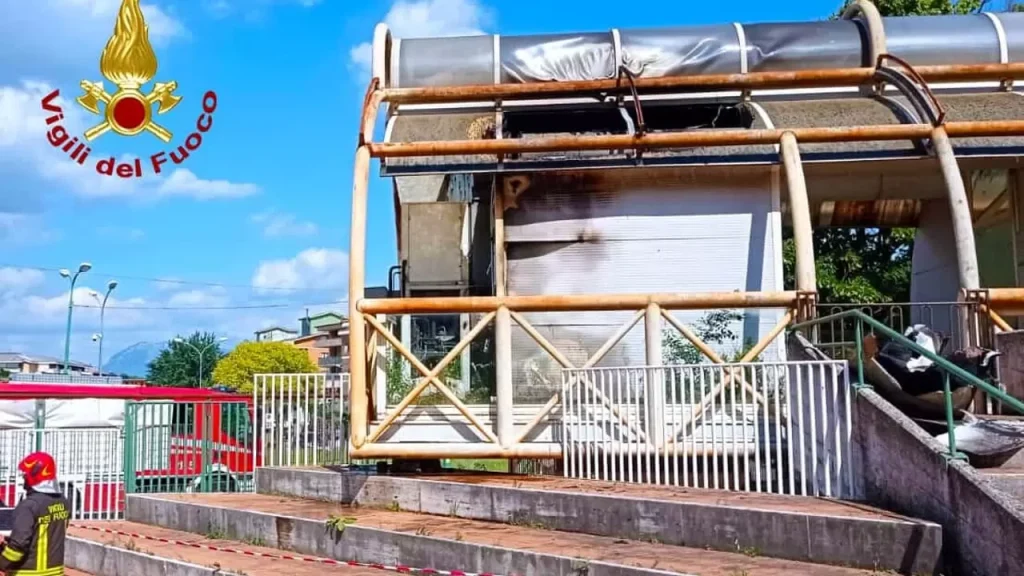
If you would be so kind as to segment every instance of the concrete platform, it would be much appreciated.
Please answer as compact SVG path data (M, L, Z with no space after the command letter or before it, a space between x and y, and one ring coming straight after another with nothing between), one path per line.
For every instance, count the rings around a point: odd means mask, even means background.
M1024 467L1015 467L1013 468L1003 468L978 470L991 484L1001 491L1024 502Z
M67 564L88 569L93 576L134 576L149 575L172 576L228 576L232 575L261 576L279 576L283 574L298 576L336 575L341 576L381 576L382 571L369 568L324 565L295 560L276 559L213 551L176 544L102 533L74 527L69 531L69 546L66 554ZM254 553L281 555L281 551L155 527L124 522L101 522L92 525L151 537L233 549ZM89 576L83 572L72 571L67 576Z
M760 556L823 564L930 574L939 566L943 532L937 524L915 520L861 504L818 498L647 486L541 477L477 474L407 477L318 469L260 469L257 474L257 490L262 493L401 510L436 515L540 527L562 531L731 552L755 549Z
M591 576L616 576L686 574L701 576L778 576L800 574L827 576L868 575L873 571L844 567L819 565L765 557L752 549L729 553L659 543L554 531L523 524L505 525L453 517L359 507L268 495L201 495L130 496L127 506L130 520L192 532L223 530L231 539L260 539L270 545L318 556L397 563L441 569L532 576L552 576L580 574ZM347 517L352 523L339 535L325 535L325 521L332 517Z

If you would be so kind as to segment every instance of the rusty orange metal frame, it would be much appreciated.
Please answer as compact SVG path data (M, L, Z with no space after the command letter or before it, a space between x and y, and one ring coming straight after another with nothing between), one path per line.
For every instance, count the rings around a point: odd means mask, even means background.
M657 134L385 143L373 142L372 133L381 104L423 104L512 100L610 94L629 89L679 93L700 91L870 86L879 81L874 68L648 78L637 78L629 85L610 80L395 89L381 88L379 78L370 83L364 103L354 170L349 282L350 358L363 359L366 353L367 323L414 365L423 375L416 389L432 384L444 393L444 385L438 386L437 370L428 370L393 337L372 314L483 312L486 323L507 313L529 333L531 329L520 313L537 311L636 310L655 305L663 309L734 308L786 308L788 321L808 289L800 292L510 296L412 299L364 299L367 188L371 158L488 154L496 155L537 152L779 144L784 138L800 143L933 139L938 131L949 138L1024 136L1024 120L940 123L940 127L927 124L755 130L708 130ZM454 405L491 441L484 444L395 446L375 443L384 427L379 427L367 439L367 365L361 361L352 363L350 404L352 456L359 458L413 456L417 457L452 456L561 458L559 446L547 443L521 443L554 405L548 406L508 445L501 445L455 398ZM1024 77L1024 64L929 66L915 68L923 82L1010 81ZM989 292L989 312L1000 327L1009 327L994 311L1018 308L1024 311L1024 289L997 289ZM572 367L563 356L541 337L538 342L564 366ZM761 350L786 327L782 322L757 346ZM615 344L610 340L595 357ZM392 423L397 411L388 416Z
M875 68L846 68L840 69L676 76L656 77L639 77L634 80L636 90L648 92L657 91L679 93L736 90L853 87L875 83ZM380 101L398 104L430 104L501 100L534 99L625 93L630 91L630 86L612 78L603 80L543 82L412 88L389 88L381 90ZM914 68L919 76L929 83L945 83L991 81L996 82L1024 78L1024 63L1007 64L949 65L922 66Z

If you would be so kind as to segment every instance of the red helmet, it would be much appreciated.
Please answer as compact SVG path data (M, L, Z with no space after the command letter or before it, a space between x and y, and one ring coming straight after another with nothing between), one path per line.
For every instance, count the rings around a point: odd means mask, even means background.
M52 456L44 452L36 452L27 456L19 463L18 468L24 476L27 487L35 487L44 482L48 481L52 481L56 479L56 463Z

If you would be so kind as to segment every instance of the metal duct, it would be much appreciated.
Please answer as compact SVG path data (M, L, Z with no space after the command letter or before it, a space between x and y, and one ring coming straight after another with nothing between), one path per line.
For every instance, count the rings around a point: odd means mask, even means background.
M735 73L741 71L741 50L736 27L732 25L718 25L684 28L666 28L635 30L624 30L620 32L622 56L622 63L634 74L646 77L659 77L692 74L714 74Z
M982 14L972 15L917 17L891 17L883 19L888 51L915 66L930 65L1000 63L1000 55L998 35L990 18Z
M644 77L744 72L842 68L868 65L869 43L861 21L835 20L792 23L730 24L581 33L511 36L489 36L411 39L392 42L390 86L411 87L450 85L491 84L497 79L504 83L605 79L614 77L620 64ZM1003 13L945 16L883 17L889 52L915 65L1001 63L1002 54L999 29L1003 30L1008 62L1024 62L1024 13Z
M585 33L530 36L500 36L501 79L503 83L586 80L614 78L617 70L614 45L612 35L608 33Z
M410 87L491 84L494 80L494 44L492 36L473 36L438 39L407 39L395 44L399 57L392 62L397 62L397 75L392 75L393 86Z
M834 68L849 68L867 65L867 42L861 23L849 20L836 20L816 22L744 25L743 29L746 35L748 72L783 71Z
M1008 55L1008 62L1020 62L1024 61L1024 13L1001 13L996 16L1005 33Z

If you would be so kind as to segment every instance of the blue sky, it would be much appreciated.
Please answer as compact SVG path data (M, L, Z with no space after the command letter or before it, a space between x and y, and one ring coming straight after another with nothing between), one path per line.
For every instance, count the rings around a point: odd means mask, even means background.
M627 5L597 0L416 0L359 2L335 0L144 0L143 7L160 64L156 81L178 80L182 104L158 121L175 134L173 145L180 144L195 125L205 90L218 92L213 128L178 173L127 182L91 174L48 145L39 99L51 88L60 88L70 132L80 134L96 120L74 103L81 79L100 80L99 55L111 32L120 0L0 0L0 147L0 351L61 355L69 284L54 271L89 260L94 268L79 280L75 304L94 304L87 292L119 280L106 315L106 357L137 341L164 341L181 332L201 329L238 339L274 322L295 327L304 307L342 309L346 295L349 203L356 123L368 76L363 59L376 22L386 21L398 37L485 33L519 34L731 22L784 21L824 18L835 10L838 0L691 2L648 0ZM368 282L383 284L396 256L391 186L374 175L369 209ZM145 157L170 147L147 135L126 139L109 132L94 142L92 158L126 155ZM76 307L71 356L94 362L96 350L89 337L99 329L97 309Z

